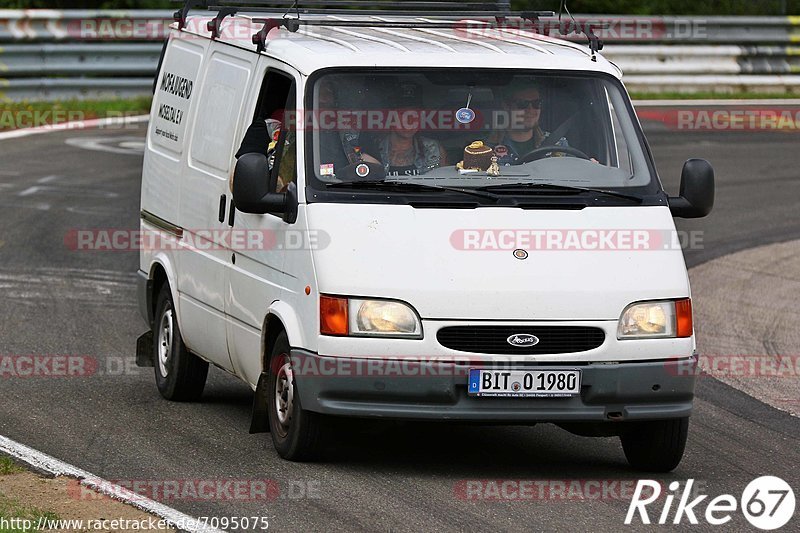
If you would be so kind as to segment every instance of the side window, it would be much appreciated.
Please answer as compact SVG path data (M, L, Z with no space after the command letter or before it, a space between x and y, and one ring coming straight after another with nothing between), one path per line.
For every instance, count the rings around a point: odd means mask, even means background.
M611 160L612 165L616 166L622 170L626 171L629 175L633 176L633 168L628 146L627 141L622 130L617 113L610 98L608 102L611 116L614 137L613 139L614 145L611 150L616 149L611 154L613 159Z
M296 140L297 140L295 88L293 82L289 88L285 103L281 131L275 149L275 159L274 164L277 168L276 189L272 192L284 192L290 183L296 182L297 172Z
M245 153L260 152L268 156L272 176L276 183L274 192L284 192L289 184L296 181L297 173L295 107L295 86L292 76L269 68L266 74L261 89L253 121L247 131L237 154L237 158Z
M281 153L277 179L275 192L284 192L290 183L295 183L297 176L296 138L296 132L293 127L286 135Z

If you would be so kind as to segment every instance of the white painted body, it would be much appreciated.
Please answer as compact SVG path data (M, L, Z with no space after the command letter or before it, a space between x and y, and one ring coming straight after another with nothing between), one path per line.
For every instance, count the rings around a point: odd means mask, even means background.
M477 209L415 209L410 206L306 203L303 164L298 173L299 215L291 226L275 216L236 213L234 228L280 232L288 229L308 240L324 235L328 244L318 249L241 251L224 248L202 251L186 249L186 234L197 230L228 229L229 179L233 171L235 152L254 113L257 95L267 67L276 65L295 77L299 94L304 94L306 78L318 69L339 66L431 66L576 70L621 75L618 69L599 55L594 62L583 46L547 38L518 38L505 33L481 39L419 32L410 38L394 36L390 30L358 30L363 38L337 30L323 38L282 31L259 56L247 38L261 28L246 17L226 18L222 28L237 37L213 43L205 29L206 18L192 17L185 31L173 29L157 84L167 71L194 81L189 100L157 89L149 127L142 179L142 210L183 229L184 237L165 236L175 249L142 250L140 269L151 274L157 264L166 271L184 340L190 351L237 375L254 387L262 370L264 325L269 314L281 320L292 346L327 356L372 357L395 356L434 356L464 361L465 354L440 346L435 333L442 326L474 323L596 325L606 330L606 340L601 347L577 354L526 356L525 360L617 362L687 357L693 354L694 338L617 341L616 330L620 314L629 303L645 300L685 298L691 294L681 249L642 252L532 251L526 261L515 260L510 251L466 251L454 249L449 240L455 231L472 228L523 229L595 229L676 230L668 207L601 207L562 211L503 208ZM403 300L415 308L422 320L424 336L421 340L332 337L319 335L319 293ZM184 117L179 127L158 116L161 104L182 107ZM297 138L298 162L307 156L302 135ZM224 222L217 219L221 195L227 198ZM169 130L178 140L167 140L163 130ZM157 230L143 219L142 229ZM500 361L508 356L479 356Z

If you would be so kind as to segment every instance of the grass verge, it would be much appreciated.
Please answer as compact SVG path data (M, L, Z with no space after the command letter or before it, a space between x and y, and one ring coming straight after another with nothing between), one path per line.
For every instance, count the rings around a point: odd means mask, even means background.
M16 464L13 460L9 458L4 456L0 456L0 475L6 475L19 473L25 470Z
M16 129L61 124L72 121L79 121L112 117L118 118L144 114L149 114L152 97L139 97L137 98L93 101L87 100L74 100L31 102L5 102L0 109L0 131L7 131Z
M52 512L42 510L38 508L25 505L16 500L4 496L0 493L0 533L30 533L39 531L38 525L40 522L60 520L58 515Z
M0 493L0 533L26 533L38 531L37 525L43 520L58 520L58 514L42 510L36 507L23 504L17 500ZM25 470L8 457L0 456L0 477L25 472Z

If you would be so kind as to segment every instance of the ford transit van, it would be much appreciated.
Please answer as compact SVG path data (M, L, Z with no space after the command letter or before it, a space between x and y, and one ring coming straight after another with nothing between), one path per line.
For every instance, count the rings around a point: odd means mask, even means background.
M243 7L208 13L178 11L160 64L147 136L141 191L141 228L145 237L139 269L139 310L151 328L137 343L137 362L154 368L158 390L169 401L199 401L210 363L238 377L255 390L251 432L269 432L279 455L292 461L314 458L326 445L326 432L342 417L506 424L554 423L576 434L619 438L629 463L638 470L669 471L680 463L688 433L697 365L689 280L673 217L704 217L713 207L714 175L707 161L692 159L684 166L679 196L665 191L617 67L602 57L591 29L584 30L589 43L557 39L535 30L552 13L485 13L482 17L326 10L251 10Z

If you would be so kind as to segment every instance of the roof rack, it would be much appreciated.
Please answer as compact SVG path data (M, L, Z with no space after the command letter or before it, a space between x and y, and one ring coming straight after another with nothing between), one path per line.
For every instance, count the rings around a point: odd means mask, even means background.
M225 16L241 12L283 12L284 16L294 15L297 19L304 15L314 14L363 15L418 15L468 18L471 17L487 17L504 18L524 15L526 19L536 20L540 17L551 17L556 14L552 11L510 11L509 1L471 1L461 2L453 0L410 0L406 1L384 0L252 0L185 0L183 7L174 13L174 18L183 28L188 12L192 9L205 9L217 11L226 10Z
M274 17L254 18L252 22L263 23L264 27L252 37L259 53L266 49L268 33L273 29L282 27L295 33L302 26L372 27L391 28L447 28L462 27L466 24L486 28L513 28L524 29L524 25L508 25L508 18L518 18L530 24L530 29L545 35L556 29L563 35L584 34L588 38L592 59L596 61L595 53L603 48L603 43L592 30L607 25L595 23L584 27L571 17L563 22L559 19L542 21L541 17L555 17L554 11L511 11L509 0L490 1L420 0L397 1L393 0L212 0L185 0L183 7L174 13L174 17L180 29L184 27L189 11L196 8L217 11L215 18L209 21L207 26L213 40L218 37L222 20L239 12L281 14L280 18ZM361 18L349 19L333 18L329 19L303 18L303 15L404 16L403 20L381 20Z

